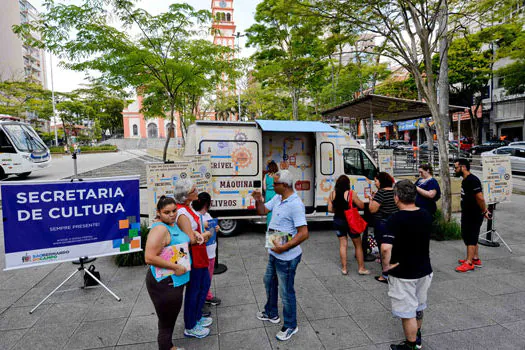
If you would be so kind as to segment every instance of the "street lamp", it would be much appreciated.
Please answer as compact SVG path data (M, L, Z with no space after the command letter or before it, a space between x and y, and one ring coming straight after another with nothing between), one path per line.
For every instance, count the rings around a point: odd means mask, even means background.
M58 136L57 127L56 108L55 99L54 88L53 67L52 58L52 54L50 51L50 56L51 78L52 98L53 118L54 127L55 139L55 146L58 146Z
M238 91L238 106L239 116L239 120L241 120L241 92L240 85L239 83L237 87ZM237 41L237 48L239 52L239 56L240 54L240 38L246 36L245 34L240 35L242 34L239 32L238 31L236 35Z

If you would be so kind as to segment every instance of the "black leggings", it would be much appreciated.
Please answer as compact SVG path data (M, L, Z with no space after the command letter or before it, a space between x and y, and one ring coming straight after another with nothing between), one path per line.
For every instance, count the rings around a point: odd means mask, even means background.
M159 350L170 350L173 346L172 337L176 321L182 305L183 297L184 285L174 288L172 278L168 277L158 283L153 276L149 267L146 279L146 286L151 299L154 305L158 318L158 342Z

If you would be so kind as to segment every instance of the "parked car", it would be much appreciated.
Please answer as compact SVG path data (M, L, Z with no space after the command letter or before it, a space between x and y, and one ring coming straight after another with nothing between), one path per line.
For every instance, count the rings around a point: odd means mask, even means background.
M510 156L511 168L513 172L525 172L525 148L518 146L506 146L482 153L482 156L493 155L500 155L509 154Z
M517 141L516 142L512 142L508 145L510 146L517 147L525 147L525 141Z
M454 159L458 158L458 150L456 145L455 145L451 142L449 142L449 160L451 163ZM425 142L420 145L420 155L428 155L429 153L429 148L428 150L429 145L428 142ZM468 159L472 158L471 154L462 150L461 149L459 156L460 158L464 158ZM439 150L438 143L435 142L433 145L434 145L434 152L436 158L439 153Z
M413 150L413 146L409 143L403 140L387 140L385 141L380 141L377 146L378 149L387 149L402 150L409 151Z
M471 154L480 154L484 152L492 150L503 146L507 146L510 142L503 140L496 140L492 141L488 141L483 143L479 145L476 145L471 148Z
M468 152L470 151L473 146L473 144L471 140L469 139L462 139L461 142L461 150ZM456 140L451 140L453 141L449 141L457 147L458 141Z

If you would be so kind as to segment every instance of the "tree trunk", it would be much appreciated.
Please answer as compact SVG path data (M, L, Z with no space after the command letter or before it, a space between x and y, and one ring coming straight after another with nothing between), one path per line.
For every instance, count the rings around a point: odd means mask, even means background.
M298 120L298 93L296 88L292 88L291 96L292 100L292 109L293 107L292 114L293 120Z
M428 153L429 151L428 158L429 156L428 161L431 166L434 167L434 142L432 133L428 121L424 121L424 130L426 137L428 145Z
M170 126L168 129L168 133L166 136L166 141L164 146L163 155L163 161L166 162L167 160L167 152L169 145L171 137L171 131L175 124L174 123L175 116L174 115L174 103L173 101L170 105Z
M449 39L447 35L448 31L448 1L444 0L441 6L440 12L439 33L441 33L441 38L439 44L439 50L440 66L438 79L439 92L437 97L438 107L438 117L436 121L437 141L438 139L441 182L442 200L442 211L445 221L450 221L451 215L451 185L449 165L449 158L448 135L450 130L449 111L449 90L448 67L448 59Z

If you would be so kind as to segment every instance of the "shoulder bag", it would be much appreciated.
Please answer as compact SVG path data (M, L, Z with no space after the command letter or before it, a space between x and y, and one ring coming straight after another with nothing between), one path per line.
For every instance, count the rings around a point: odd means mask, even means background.
M353 202L352 198L353 196L353 192L351 189L349 192L349 200L348 198L349 208L344 211L345 216L349 227L350 232L353 234L360 234L364 232L367 226L367 222L361 217L356 207L353 206Z

